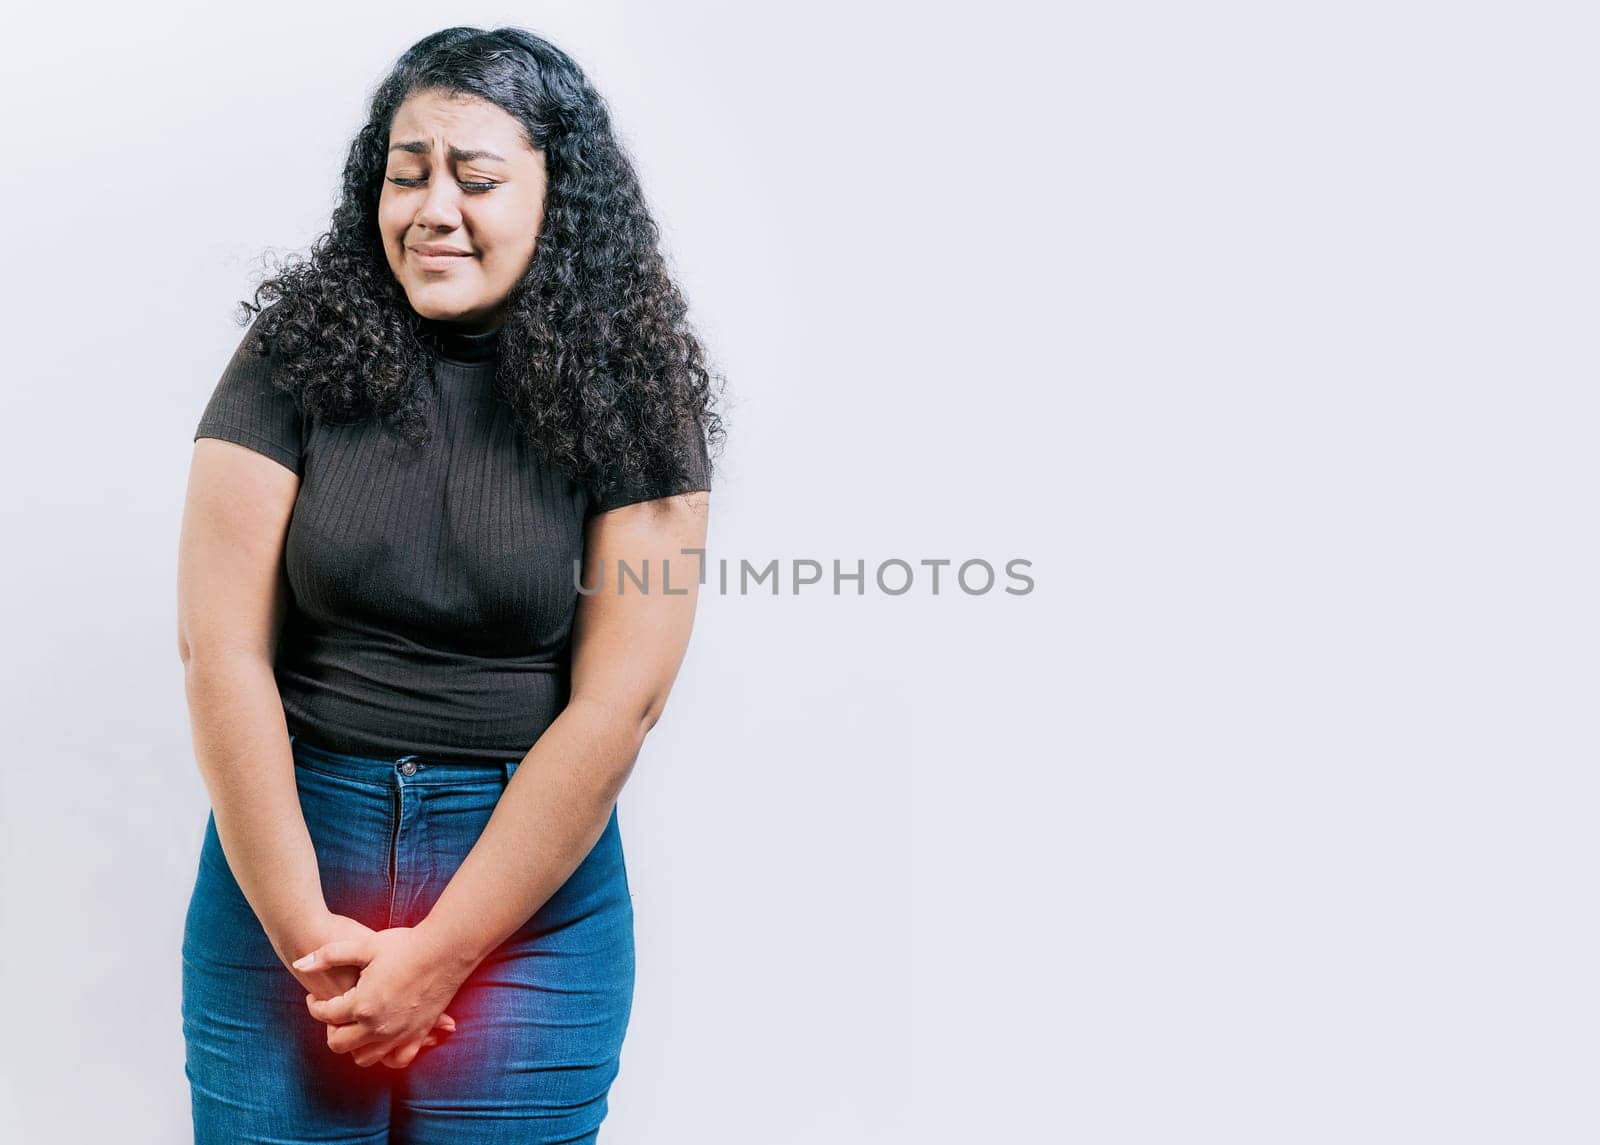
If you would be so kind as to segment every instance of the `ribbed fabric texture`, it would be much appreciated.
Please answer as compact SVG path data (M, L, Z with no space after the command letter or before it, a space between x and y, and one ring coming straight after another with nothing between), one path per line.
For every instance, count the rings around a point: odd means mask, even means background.
M290 732L310 742L351 754L386 758L414 754L444 762L486 762L521 758L564 707L570 694L570 632L578 597L574 577L588 515L633 502L710 486L702 479L667 487L626 489L602 481L587 490L538 456L517 431L510 407L493 392L499 332L474 335L425 321L423 334L436 352L431 442L418 448L376 419L337 426L302 418L292 398L271 385L277 354L258 358L243 339L223 372L193 436L231 440L271 457L301 476L286 543L286 572L293 595L274 666Z

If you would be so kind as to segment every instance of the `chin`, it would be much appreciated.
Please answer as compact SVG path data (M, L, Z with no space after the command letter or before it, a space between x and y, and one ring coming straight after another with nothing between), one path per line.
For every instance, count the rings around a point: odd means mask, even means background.
M430 283L416 283L406 292L414 309L425 316L445 319L471 310L476 304L477 298L457 290L441 289L442 284Z

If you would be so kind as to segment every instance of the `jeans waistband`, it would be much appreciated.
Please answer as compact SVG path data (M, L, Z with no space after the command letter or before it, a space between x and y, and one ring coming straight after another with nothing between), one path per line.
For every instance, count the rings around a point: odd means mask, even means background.
M437 760L417 753L385 758L356 756L309 743L295 734L289 734L291 753L297 762L303 759L318 769L363 782L388 785L396 781L409 784L429 785L496 781L509 782L522 759L510 759L494 763L451 762Z

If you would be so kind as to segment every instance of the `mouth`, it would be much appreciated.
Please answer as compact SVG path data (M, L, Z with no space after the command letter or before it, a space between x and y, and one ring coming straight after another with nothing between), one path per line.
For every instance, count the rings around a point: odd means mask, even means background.
M474 257L468 252L431 252L408 248L409 259L421 269L429 271L446 271L454 268Z

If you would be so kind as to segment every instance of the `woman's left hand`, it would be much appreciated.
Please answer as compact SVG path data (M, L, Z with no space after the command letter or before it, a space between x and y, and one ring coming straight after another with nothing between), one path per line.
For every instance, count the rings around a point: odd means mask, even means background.
M344 994L323 1001L308 993L307 1006L313 1016L328 1024L327 1043L331 1051L352 1053L357 1064L365 1068L383 1059L393 1049L427 1037L465 979L463 974L414 927L394 927L352 939L329 942L294 962L295 969L311 970L340 965L360 967L359 981Z

